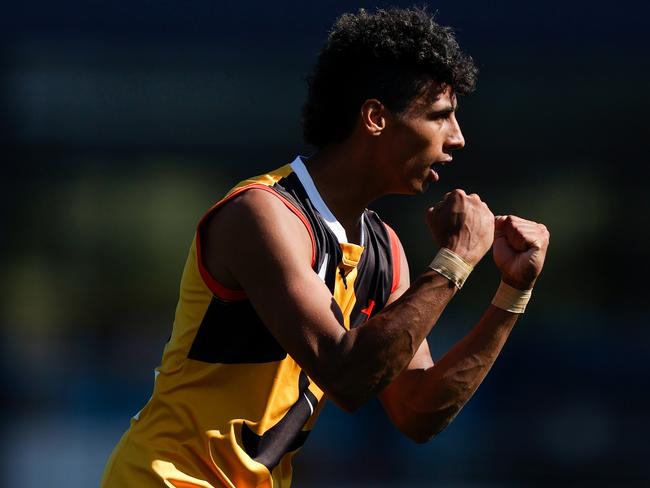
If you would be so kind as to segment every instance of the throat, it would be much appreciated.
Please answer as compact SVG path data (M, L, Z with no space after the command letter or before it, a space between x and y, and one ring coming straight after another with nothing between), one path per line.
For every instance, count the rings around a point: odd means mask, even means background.
M347 172L340 168L335 172L336 166L332 161L328 164L318 160L304 159L299 158L294 163L294 168L313 203L316 209L323 217L340 242L347 242L363 246L364 235L363 228L363 216L368 202L360 190L363 185L358 188L351 187L347 177L342 178Z

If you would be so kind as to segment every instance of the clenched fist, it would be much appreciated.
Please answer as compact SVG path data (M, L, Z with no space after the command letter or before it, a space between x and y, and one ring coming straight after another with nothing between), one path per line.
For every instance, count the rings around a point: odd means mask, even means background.
M471 265L475 266L490 248L493 242L495 221L494 216L486 204L475 194L467 195L462 189L456 189L444 195L443 200L427 210L427 221L435 241L442 247L448 248L460 256Z
M509 215L495 217L495 233L493 247L493 253L495 262L502 274L503 281L517 289L524 290L531 289L542 270L550 238L550 233L544 225L515 216Z

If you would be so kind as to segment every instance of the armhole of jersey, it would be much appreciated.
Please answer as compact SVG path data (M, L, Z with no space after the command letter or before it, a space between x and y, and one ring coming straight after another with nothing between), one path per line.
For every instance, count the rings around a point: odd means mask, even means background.
M391 294L399 287L401 270L401 257L400 252L399 239L396 233L389 225L384 222L384 225L387 231L389 237L390 243L393 272L393 277L391 289Z
M304 225L309 234L312 246L312 269L316 260L316 245L313 231L307 219L301 210L290 201L267 185L261 184L251 184L236 189L209 209L199 222L196 233L196 243L197 263L201 277L212 293L219 298L230 301L242 300L246 299L246 293L242 290L236 290L228 288L221 284L212 276L204 265L202 253L201 233L203 225L214 212L228 202L245 191L255 189L266 191L280 199L288 209L298 217Z

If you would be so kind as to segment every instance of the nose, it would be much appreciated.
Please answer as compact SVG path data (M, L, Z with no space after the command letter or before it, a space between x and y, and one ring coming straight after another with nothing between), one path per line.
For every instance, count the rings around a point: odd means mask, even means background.
M465 140L459 125L458 121L455 116L455 114L452 114L450 128L447 139L445 144L448 149L462 149L465 145Z

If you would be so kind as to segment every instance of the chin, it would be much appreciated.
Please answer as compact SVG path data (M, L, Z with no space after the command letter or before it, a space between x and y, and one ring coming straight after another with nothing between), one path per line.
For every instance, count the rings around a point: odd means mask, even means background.
M427 180L424 180L426 181L420 183L414 194L422 194L426 192L429 188L431 184L431 182Z
M414 179L416 178L406 181L404 185L400 187L396 188L390 192L391 194L406 195L417 195L424 194L428 190L431 183L428 179Z
M411 187L403 190L403 191L398 192L399 194L408 195L420 195L426 193L426 192L428 188L428 184L423 184L425 185L420 185Z

